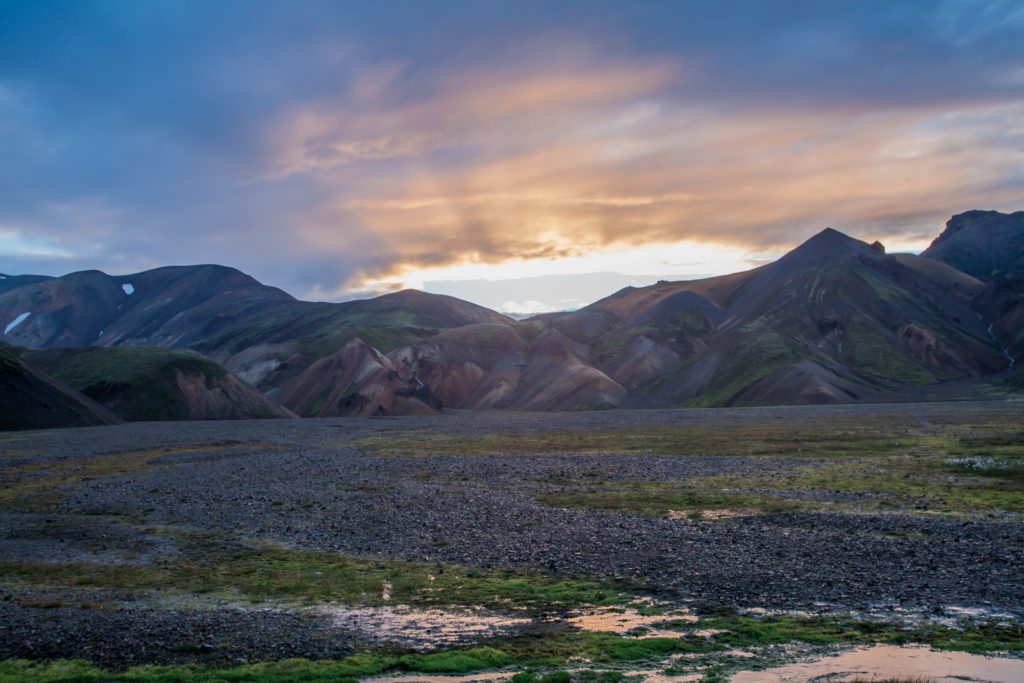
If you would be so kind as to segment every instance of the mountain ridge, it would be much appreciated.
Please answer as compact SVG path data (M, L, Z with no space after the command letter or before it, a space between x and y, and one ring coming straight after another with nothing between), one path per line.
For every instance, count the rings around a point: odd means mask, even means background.
M0 321L9 326L3 340L36 348L150 346L201 352L287 409L304 416L407 414L447 408L547 410L860 401L944 382L993 381L1015 365L1024 348L1024 258L1018 259L1013 245L1024 247L1024 213L972 212L955 215L923 254L888 254L880 242L870 244L828 227L815 234L777 260L750 270L711 278L624 288L577 311L543 314L519 321L457 298L409 290L344 303L302 302L237 270L216 265L166 267L120 277L84 270L61 278L29 279L0 292Z

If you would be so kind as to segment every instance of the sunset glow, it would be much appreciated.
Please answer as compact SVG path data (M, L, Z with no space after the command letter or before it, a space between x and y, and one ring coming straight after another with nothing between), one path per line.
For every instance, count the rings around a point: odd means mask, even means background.
M226 3L214 5L109 3L87 16L44 3L15 4L6 10L0 56L0 139L7 161L0 189L0 270L56 274L82 268L129 272L167 263L225 262L300 296L335 300L440 281L498 280L608 272L648 278L708 276L751 267L827 226L898 249L921 250L951 214L971 208L1015 209L1024 201L1023 12L1013 3L988 2L985 13L969 2L876 4L791 2L770 10L761 2L735 2L732 12L715 11L710 2L620 5L566 3L557 13L544 4L384 3L371 7L309 2L282 24L275 3ZM99 35L118 27L128 45L60 39L67 35ZM589 299L610 294L596 278Z

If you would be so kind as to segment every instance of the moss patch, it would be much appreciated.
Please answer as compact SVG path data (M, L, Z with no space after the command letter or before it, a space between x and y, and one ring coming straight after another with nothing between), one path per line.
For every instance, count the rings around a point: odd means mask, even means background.
M204 377L207 388L211 389L230 373L218 363L196 353L156 348L118 347L114 348L92 348L80 351L52 352L30 352L28 358L31 363L37 357L49 374L116 412L125 420L162 420L185 419L189 417L188 401L177 385L178 375Z
M495 609L542 610L571 608L586 604L610 605L628 602L632 597L613 587L593 580L557 578L536 572L487 571L446 564L429 564L356 557L335 553L296 550L268 544L254 545L192 535L179 538L180 557L145 565L125 564L71 563L60 564L0 561L0 581L43 587L104 589L143 592L168 591L185 594L215 594L252 602L285 601L303 604L334 603L348 605L404 604L422 607L454 605L476 605ZM385 600L381 592L386 581L389 585L390 599Z
M852 316L848 322L844 337L844 350L851 366L867 376L882 382L917 385L937 382L938 378L931 372L923 367L904 349L885 336L872 321L863 316Z
M382 456L465 456L607 454L785 458L788 465L755 473L697 477L671 482L609 480L600 465L590 474L574 480L545 480L535 497L545 503L560 506L579 506L660 515L668 511L737 508L771 511L802 509L967 513L1024 512L1024 434L1019 427L1019 413L967 408L939 424L908 423L900 418L832 418L828 424L790 420L781 423L749 422L717 425L702 424L590 431L526 432L472 436L409 431L364 439L357 444ZM958 467L955 461L965 458L991 459L1002 466L989 469Z
M926 644L935 648L980 653L1024 651L1024 632L1020 626L992 623L976 624L961 630L928 624L914 627L904 627L882 622L864 622L841 618L751 617L732 616L711 619L700 626L719 631L709 638L690 634L680 638L628 638L611 634L583 633L560 628L496 641L493 646L424 654L364 653L333 661L288 660L230 667L213 667L201 665L135 667L122 672L105 671L81 660L38 663L20 660L0 661L0 683L28 681L58 682L127 681L142 683L169 683L173 681L280 683L287 681L344 681L395 672L418 672L440 674L460 674L509 666L558 668L581 660L607 666L628 662L662 662L672 655L690 655L693 667L702 667L708 681L733 669L758 667L757 648L794 642L820 646L843 644ZM525 670L511 679L519 683L615 683L623 678L622 672L587 669L539 674ZM706 656L738 647L753 650L755 658L738 660L720 656L717 661ZM677 661L671 673L686 673L690 668Z
M538 495L536 499L544 504L560 507L581 507L633 513L650 516L664 516L674 512L693 512L692 519L701 519L703 511L734 509L768 513L800 510L805 506L799 501L787 500L780 496L741 494L693 486L677 486L648 483L637 483L609 482L602 485L592 486L585 489Z
M0 474L0 508L43 512L57 509L67 492L68 487L96 479L118 476L161 465L154 461L164 456L194 453L204 453L244 447L247 451L273 449L276 445L259 442L218 442L177 448L163 448L124 452L76 458L69 458L8 468Z
M752 385L778 369L799 360L800 356L794 350L783 336L772 332L764 332L743 342L723 363L709 384L702 389L699 397L691 401L689 405L700 407L724 406L731 405L734 398L741 390Z

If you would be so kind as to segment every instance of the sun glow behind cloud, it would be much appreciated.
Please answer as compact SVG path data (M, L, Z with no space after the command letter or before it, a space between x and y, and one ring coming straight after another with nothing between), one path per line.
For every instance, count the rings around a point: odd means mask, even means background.
M116 266L120 273L169 263L224 262L304 297L338 299L405 286L576 276L580 292L564 299L529 287L496 303L562 308L639 277L699 277L743 269L780 254L828 225L896 251L922 249L951 214L972 208L1019 209L1024 201L1024 17L1012 4L992 0L981 13L963 3L914 0L889 4L846 2L539 3L352 4L309 1L300 5L226 0L198 14L192 5L109 4L103 11L62 12L36 2L0 16L0 225L24 237L0 254L0 270L58 274L77 268ZM585 278L586 273L618 273L614 278ZM104 40L114 26L123 40Z
M451 295L478 302L508 314L530 314L577 309L626 285L647 286L660 279L681 280L699 279L748 270L774 260L783 254L777 250L754 252L741 247L685 240L674 243L597 248L580 255L561 258L511 259L495 263L470 262L423 268L412 266L380 279L368 279L361 282L363 289L353 295L359 297L411 288ZM917 253L927 247L929 239L888 241L885 246L890 253L901 252ZM576 275L590 283L582 297L559 289ZM522 289L536 290L531 281L541 282L546 279L553 285L535 299L514 296ZM485 283L501 290L505 298L489 296L480 290ZM333 297L346 297L346 292L336 292Z
M604 272L612 272L628 275L670 274L683 278L700 278L752 268L779 254L775 253L758 254L742 248L690 241L682 241L675 243L595 248L583 254L558 258L511 259L496 263L468 262L424 268L411 266L394 274L394 277L366 281L367 288L384 290L409 287L425 289L431 281L451 281L483 279L497 281L557 275L579 275Z

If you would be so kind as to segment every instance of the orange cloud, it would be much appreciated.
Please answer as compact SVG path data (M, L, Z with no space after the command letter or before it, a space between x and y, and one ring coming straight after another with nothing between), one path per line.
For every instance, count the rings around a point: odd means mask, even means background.
M577 67L558 70L477 69L459 73L442 82L429 97L404 104L390 105L392 87L400 68L393 66L358 81L340 107L335 103L301 108L272 125L269 134L276 154L267 177L279 177L297 173L328 170L355 162L421 155L452 145L493 143L495 134L505 134L506 140L529 139L561 118L560 128L576 126L571 113L653 92L670 81L674 72L668 65L615 66L601 72Z
M952 111L923 107L881 111L776 109L717 109L688 103L680 69L662 64L627 64L606 68L472 70L449 78L420 99L392 106L389 86L401 69L389 71L383 85L363 86L342 105L300 110L271 128L275 151L271 177L306 173L333 197L298 220L304 240L319 249L360 254L366 267L349 286L393 276L417 266L575 256L610 246L693 240L764 250L790 245L826 225L900 239L935 231L949 214L977 206L1009 206L1021 198L1014 184L999 185L1022 164L1024 103L981 103Z

